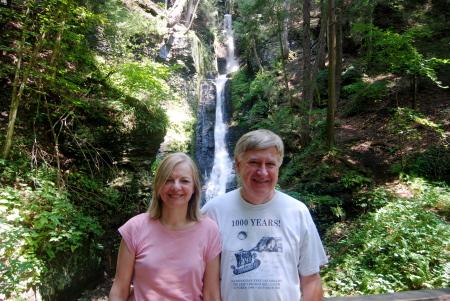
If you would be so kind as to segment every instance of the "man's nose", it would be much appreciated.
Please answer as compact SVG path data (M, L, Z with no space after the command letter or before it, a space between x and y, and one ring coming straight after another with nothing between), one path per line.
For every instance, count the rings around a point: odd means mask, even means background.
M258 171L259 174L261 175L265 175L267 174L267 170L266 166L262 164L259 168Z

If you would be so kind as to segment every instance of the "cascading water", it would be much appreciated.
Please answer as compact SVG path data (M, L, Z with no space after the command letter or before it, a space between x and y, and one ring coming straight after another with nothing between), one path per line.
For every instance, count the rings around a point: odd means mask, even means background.
M235 53L234 40L232 29L232 18L231 14L226 14L224 17L224 27L225 35L227 42L227 47L226 68L226 74L237 71L239 67L239 65L235 57Z
M224 17L224 31L227 42L227 48L226 67L225 74L221 74L215 81L216 85L216 113L214 133L215 145L214 161L212 170L208 181L206 185L205 200L207 201L226 192L227 184L233 181L232 168L233 170L233 163L227 150L226 143L227 125L224 121L223 113L225 98L225 87L227 80L227 74L238 70L239 66L234 54L234 42L232 32L232 19L230 14L226 14Z

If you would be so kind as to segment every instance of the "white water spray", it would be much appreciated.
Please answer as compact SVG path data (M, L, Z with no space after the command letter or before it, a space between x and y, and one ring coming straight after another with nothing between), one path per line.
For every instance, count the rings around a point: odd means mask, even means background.
M227 80L226 74L236 71L238 70L239 66L234 53L234 42L232 32L231 14L227 14L224 18L224 29L227 42L226 73L220 76L215 80L216 84L216 114L214 134L215 138L215 151L213 167L208 183L206 185L205 200L208 201L213 198L226 192L227 183L233 180L232 169L233 162L230 158L226 145L227 124L223 121L223 107L225 87Z

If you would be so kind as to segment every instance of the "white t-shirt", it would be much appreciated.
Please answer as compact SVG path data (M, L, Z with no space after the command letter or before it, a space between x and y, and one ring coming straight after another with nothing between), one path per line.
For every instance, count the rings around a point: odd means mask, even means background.
M223 301L274 301L278 300L289 301L300 300L300 284L299 275L308 276L319 272L320 266L328 261L315 225L307 208L303 203L279 191L275 191L275 195L269 202L259 205L253 205L243 200L238 188L206 203L202 209L210 217L218 223L222 239L221 272L221 292Z

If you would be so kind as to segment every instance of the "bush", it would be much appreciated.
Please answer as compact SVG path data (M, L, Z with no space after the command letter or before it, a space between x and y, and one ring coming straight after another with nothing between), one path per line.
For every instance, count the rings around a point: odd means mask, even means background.
M342 87L342 98L348 98L351 102L350 106L346 109L345 114L346 118L363 112L367 110L366 102L373 102L378 101L387 95L388 91L388 80L380 80L372 82L359 78L354 82L348 85Z
M311 193L304 191L300 192L294 191L282 191L294 198L301 201L306 204L311 211L314 219L317 225L318 229L322 232L331 227L334 223L343 219L347 216L342 206L343 202L340 198L327 195L315 195Z
M407 159L407 164L405 168L405 172L413 176L419 177L423 177L430 180L437 181L444 181L450 184L450 149L443 146L432 146L427 148L426 152L409 155Z
M51 171L44 172L45 168L39 169L39 172L27 172L27 167L10 161L0 160L1 179L0 196L0 277L1 280L0 293L8 297L16 296L39 284L41 275L48 269L47 262L54 258L60 252L70 253L81 246L88 239L100 236L102 232L99 221L85 214L77 207L73 205L66 191L58 188L52 180L55 174Z
M418 198L410 199L396 199L352 225L336 224L333 229L328 232L324 243L331 256L329 265L323 272L326 295L331 296L340 296L387 293L409 290L444 288L450 284L449 266L450 254L450 225L443 220L441 216L435 213L435 208L440 208L449 214L448 197L450 191L446 188L435 189L431 186L426 186Z

